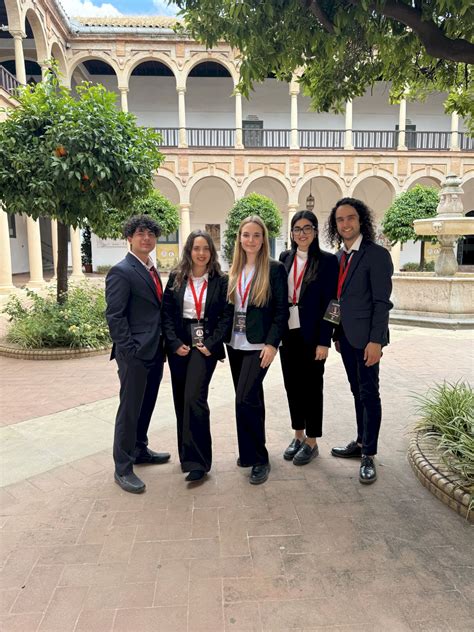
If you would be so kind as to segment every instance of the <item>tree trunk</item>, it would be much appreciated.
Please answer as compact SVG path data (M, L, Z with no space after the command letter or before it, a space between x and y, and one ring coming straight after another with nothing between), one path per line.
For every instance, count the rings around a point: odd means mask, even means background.
M423 240L421 240L420 257L420 262L419 267L420 265L420 271L423 271L425 266L425 241Z
M58 240L58 253L57 276L57 302L61 304L65 302L67 298L68 284L67 272L68 260L68 235L69 227L58 220L57 224Z

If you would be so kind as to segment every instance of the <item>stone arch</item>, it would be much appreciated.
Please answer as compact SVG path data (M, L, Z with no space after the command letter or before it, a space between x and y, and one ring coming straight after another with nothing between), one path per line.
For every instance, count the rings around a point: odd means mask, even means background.
M180 189L179 182L175 181L166 175L160 174L154 176L154 188L158 189L161 193L171 201L174 205L178 206L181 201Z
M405 181L404 186L404 190L412 189L415 185L420 184L437 188L440 188L444 176L440 173L436 175L432 173L429 175L421 175L418 173L411 176Z
M376 225L380 225L385 212L391 204L396 194L396 188L393 183L387 178L380 175L367 174L358 181L352 188L351 196L360 199L366 203L373 213Z
M35 10L32 8L28 8L25 13L24 18L24 30L26 30L26 19L30 25L33 34L35 45L37 62L40 64L47 60L48 56L48 49L46 33L42 21Z
M228 173L220 169L213 168L211 167L199 172L189 179L184 194L182 202L189 202L191 199L191 194L193 189L201 180L212 177L222 180L231 190L235 201L239 197L237 188L234 181L230 178Z
M94 53L90 53L89 51L84 51L78 55L73 58L70 62L68 70L68 75L71 79L74 72L79 65L87 61L99 60L109 65L114 71L118 82L121 74L120 69L116 61L110 56L100 51L94 51Z
M343 189L340 181L338 182L335 177L322 176L318 174L311 177L306 177L304 182L298 188L298 210L306 208L306 199L310 192L310 190L315 200L314 212L318 220L320 241L325 248L330 247L326 242L324 237L325 233L325 227L331 210L337 201L343 197Z
M8 21L8 27L9 31L22 31L24 28L24 20L22 20L19 3L18 0L5 0L5 4Z
M136 116L139 124L148 127L160 129L172 128L176 129L179 125L177 86L177 78L169 58L162 54L150 54L134 59L132 64L127 67L123 73L124 79L119 81L119 89L128 89L128 110Z
M167 67L173 74L176 80L178 81L179 71L174 60L169 56L163 53L157 52L150 53L135 57L126 64L122 73L122 78L124 81L124 87L129 85L130 78L133 72L137 67L146 62L153 61L161 63Z
M54 58L58 63L58 68L61 76L60 78L63 83L68 83L67 68L67 64L64 52L62 47L57 40L51 43L50 53L50 57L54 57Z
M280 172L270 169L258 170L244 180L241 186L241 190L243 191L242 195L246 195L253 191L253 185L257 180L270 178L270 179L278 182L283 188L286 194L286 203L287 205L291 194L291 188L288 179Z
M224 67L229 72L234 84L234 88L236 87L239 81L239 75L235 65L226 58L218 53L210 52L205 52L194 55L184 66L182 72L183 87L185 87L190 73L197 65L206 62L214 62Z

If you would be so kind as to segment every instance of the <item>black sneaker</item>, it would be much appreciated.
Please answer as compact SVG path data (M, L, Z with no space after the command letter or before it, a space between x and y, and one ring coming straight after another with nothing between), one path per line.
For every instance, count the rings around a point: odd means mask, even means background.
M319 449L316 444L312 449L310 445L305 443L296 454L293 459L293 465L304 465L310 462L319 455Z
M370 484L375 482L377 478L376 467L373 458L370 456L362 456L361 464L360 468L359 477L359 481L364 484Z
M362 458L362 448L358 445L356 441L351 441L347 446L343 447L335 447L331 449L331 454L336 457L347 458Z
M301 441L299 438L294 438L288 446L283 454L283 458L286 460L291 461L303 445L305 440Z

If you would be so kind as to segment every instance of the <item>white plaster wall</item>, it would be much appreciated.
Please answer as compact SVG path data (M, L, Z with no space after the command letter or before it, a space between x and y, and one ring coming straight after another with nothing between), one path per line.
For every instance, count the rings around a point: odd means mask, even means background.
M153 127L178 127L178 95L176 89L176 81L174 77L154 77L132 76L129 83L128 104L129 111L137 116L138 125Z
M29 268L28 245L27 235L26 216L17 215L15 216L16 228L16 238L10 238L11 257L12 267L12 273L14 274L28 272Z
M189 77L187 81L186 100L186 127L191 128L196 127L235 128L235 98L232 94L233 90L233 80L229 77L216 78L208 77Z
M258 116L259 120L264 120L264 128L269 129L290 129L290 104L289 85L274 79L268 79L261 84L255 84L255 89L250 95L249 100L242 98L242 103L243 121L250 115Z
M97 271L97 267L103 265L113 265L124 258L128 251L125 240L100 240L94 233L91 237L93 271Z

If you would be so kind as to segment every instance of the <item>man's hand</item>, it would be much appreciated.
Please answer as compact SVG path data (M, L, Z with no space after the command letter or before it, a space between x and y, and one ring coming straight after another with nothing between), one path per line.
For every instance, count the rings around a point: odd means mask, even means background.
M382 354L382 348L381 344L375 343L370 341L365 348L364 352L364 356L365 366L369 367L379 362L381 358Z
M204 356L209 357L211 354L211 352L202 344L197 344L196 347Z
M182 344L178 349L177 349L175 353L180 356L184 356L188 355L190 351L190 347L187 345Z
M276 355L277 349L271 345L265 345L260 354L261 362L260 366L263 368L269 367Z
M328 355L329 348L326 346L322 346L318 345L316 349L315 358L315 360L319 361L327 359Z

